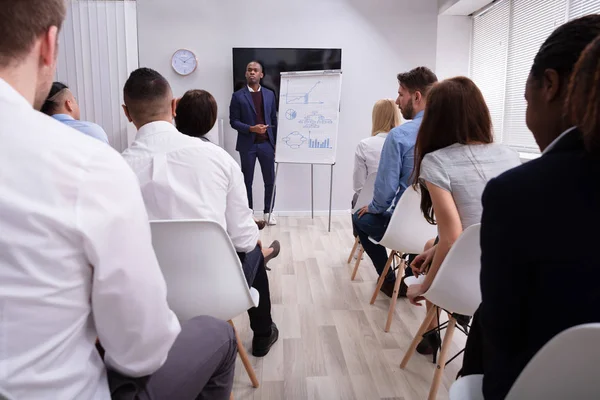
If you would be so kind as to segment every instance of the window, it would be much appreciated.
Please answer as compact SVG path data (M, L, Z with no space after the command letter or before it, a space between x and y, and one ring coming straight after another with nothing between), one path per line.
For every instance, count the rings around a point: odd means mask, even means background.
M531 133L526 126L525 119L526 103L524 99L525 84L534 58L541 45L553 30L568 20L594 13L600 12L600 0L498 0L488 8L473 18L473 33L471 65L471 75L476 84L480 87L490 110L496 140L524 153L538 153L539 150Z

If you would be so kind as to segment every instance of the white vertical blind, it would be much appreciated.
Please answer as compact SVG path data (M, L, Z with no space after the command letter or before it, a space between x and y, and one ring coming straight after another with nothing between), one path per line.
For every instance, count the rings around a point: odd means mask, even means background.
M137 23L136 2L132 0L110 1L90 1L74 0L69 3L68 14L59 38L59 57L57 69L57 80L67 84L73 91L81 107L81 118L99 124L107 133L111 146L120 151L126 149L136 129L128 123L121 110L123 86L130 72L138 67Z
M569 19L575 19L587 15L596 13L600 13L600 0L570 0L569 9Z
M509 44L506 89L506 98L503 142L508 145L519 150L529 152L539 150L532 134L527 127L525 121L526 102L524 98L525 86L534 58L541 45L554 29L565 22L566 12L566 2L562 0L514 0L512 4L511 17L511 28Z
M496 139L522 152L537 153L539 150L525 122L526 103L524 99L525 84L534 58L542 44L552 31L568 20L595 13L600 13L600 0L498 0L489 8L473 18L473 35L471 75L473 79L483 92L492 116ZM506 58L500 57L503 51Z
M503 129L506 65L508 46L510 1L502 1L474 20L471 65L471 77L481 90L490 111L496 141L503 141Z

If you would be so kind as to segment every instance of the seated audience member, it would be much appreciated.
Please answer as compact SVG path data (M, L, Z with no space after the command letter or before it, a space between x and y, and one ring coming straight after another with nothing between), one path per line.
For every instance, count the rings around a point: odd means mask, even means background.
M369 175L376 174L378 169L382 150L386 137L391 130L400 125L400 118L399 111L393 99L383 99L376 102L373 108L372 115L372 129L371 136L360 141L356 148L355 155L353 178L353 188L355 193L352 202L353 209L357 199Z
M216 102L211 94L203 90L189 90L182 98L178 100L176 114L181 113L185 114L179 117L177 127L180 132L193 137L197 137L203 141L211 142L205 135L212 129L217 118L217 113ZM201 109L210 114L210 120L196 114L194 108ZM254 221L260 230L264 229L266 225L266 220L258 220L253 217ZM213 121L208 131L204 132L207 127L202 124ZM267 254L273 252L266 248L263 252L266 258L270 256ZM183 99L183 106L179 109L179 104ZM267 266L266 270L271 270Z
M432 246L431 241L424 252L411 264L415 275L426 273L423 283L409 286L407 296L413 304L417 304L431 285L439 268L451 247L465 229L480 222L482 209L480 199L487 182L505 171L521 164L518 153L508 147L493 142L492 124L490 114L482 94L476 85L467 77L455 77L437 84L430 90L427 100L427 106L416 142L414 175L419 177L418 182L421 195L421 209L428 222L438 225L438 243ZM423 339L417 349L420 354L431 354L437 351L441 343L438 332L434 331ZM434 321L429 329L436 327Z
M152 248L148 220L135 176L117 152L105 145L73 133L71 129L35 110L41 107L52 84L57 56L57 36L66 13L64 0L3 1L0 12L0 170L3 174L0 189L0 310L0 388L14 399L228 399L231 391L237 347L233 330L227 323L208 317L197 317L181 325L167 304L165 283ZM98 337L105 350L104 362L95 346Z
M54 82L48 95L41 109L42 112L71 127L89 136L108 144L108 137L104 130L97 124L80 120L80 108L73 94L65 84L58 82Z
M375 244L369 240L369 236L377 240L382 238L389 223L395 205L405 190L409 186L414 164L414 147L417 135L426 105L426 96L432 84L438 81L436 75L426 67L418 67L406 73L402 73L397 76L399 84L398 96L396 103L405 119L411 120L391 130L384 143L379 164L372 202L354 214L353 219L353 227L364 249L371 259L378 274L381 275L385 267L388 257L385 247ZM394 294L395 275L391 267L380 290L390 297ZM399 295L403 295L407 292L403 281Z
M481 237L482 262L481 277L482 304L475 315L463 364L463 374L484 373L483 394L486 399L503 399L527 363L552 338L563 330L581 324L600 321L600 260L596 252L597 238L592 229L600 224L600 139L599 108L600 44L597 40L585 51L572 78L572 72L581 53L600 33L600 15L591 15L567 23L557 28L542 45L534 60L525 89L527 103L526 122L542 152L541 157L505 173L489 182L484 192ZM575 305L568 301L568 295L577 300ZM573 84L569 92L569 80Z
M131 74L124 87L125 113L138 130L135 140L123 155L138 177L147 211L151 219L208 219L220 223L226 230L240 256L247 282L261 294L259 306L248 311L251 327L254 333L252 354L258 357L265 356L278 338L278 330L271 317L269 282L264 263L278 254L279 246L277 241L262 254L258 229L248 205L242 172L239 166L225 150L213 144L200 140L214 125L217 113L217 105L212 95L204 91L189 92L178 102L176 123L187 134L182 134L171 122L175 114L177 102L173 97L169 83L156 71L142 67Z

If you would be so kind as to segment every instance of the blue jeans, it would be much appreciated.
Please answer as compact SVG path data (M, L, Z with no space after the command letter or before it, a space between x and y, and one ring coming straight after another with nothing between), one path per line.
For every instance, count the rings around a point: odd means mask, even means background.
M358 235L361 244L373 263L378 274L380 277L387 262L388 256L387 251L385 247L374 243L369 240L369 236L378 241L382 238L387 228L391 218L391 213L387 212L380 214L372 214L368 213L359 218L358 212L353 215L353 227ZM385 280L390 283L395 283L395 275L390 267L386 276Z

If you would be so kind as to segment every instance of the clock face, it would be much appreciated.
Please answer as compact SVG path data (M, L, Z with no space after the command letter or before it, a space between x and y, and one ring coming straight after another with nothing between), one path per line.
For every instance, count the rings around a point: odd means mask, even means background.
M186 76L192 73L196 70L198 62L196 56L191 50L181 49L176 51L172 57L172 67L178 74Z

